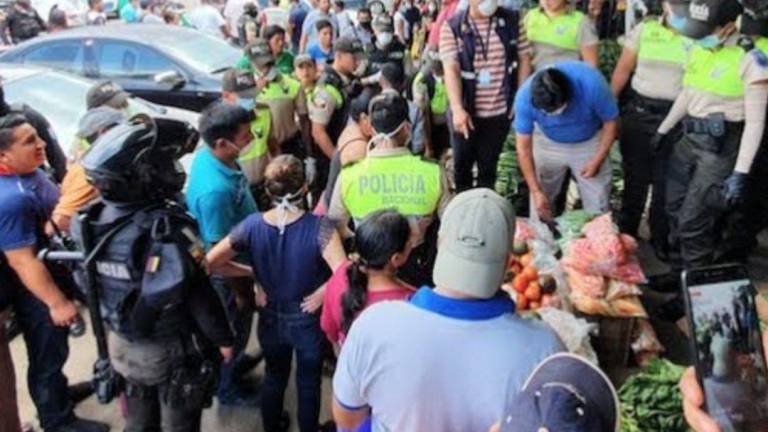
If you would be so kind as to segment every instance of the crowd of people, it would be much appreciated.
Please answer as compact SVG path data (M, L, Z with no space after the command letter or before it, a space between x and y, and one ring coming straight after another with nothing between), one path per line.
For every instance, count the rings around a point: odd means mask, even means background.
M679 292L679 271L747 256L766 220L765 182L758 169L765 156L765 120L768 90L768 10L732 0L666 0L657 5L661 15L644 19L624 36L621 56L609 77L599 71L601 1L572 6L567 0L542 0L537 6L492 0L369 1L351 16L343 1L270 0L266 8L247 0L207 1L185 12L169 2L120 0L118 18L127 23L185 25L243 47L243 58L222 75L221 98L201 111L198 125L126 112L128 95L113 81L97 82L89 92L73 149L64 154L45 119L30 106L0 103L0 323L12 307L24 337L30 364L27 382L44 431L108 431L108 425L75 417L62 368L68 356L68 329L78 325L82 292L99 287L101 313L109 328L109 362L123 384L117 387L128 431L199 430L201 413L214 395L220 405L260 409L265 431L288 431L291 416L284 412L285 394L295 361L298 430L469 431L618 430L619 405L614 388L602 370L569 353L553 330L541 322L520 318L509 295L501 291L518 215L548 222L575 205L597 214L613 211L622 232L636 237L649 200L650 241L657 256L672 267L670 275L650 281L653 289ZM512 203L495 192L499 156L511 139L530 195L530 215L515 214ZM52 16L45 24L27 0L16 0L1 29L10 44L68 25ZM0 325L0 431L19 431L12 364ZM720 430L703 410L702 389L690 370L681 381L686 417L694 431ZM59 263L39 260L38 251L71 238L85 260L73 272ZM335 357L332 422L320 426L323 364ZM619 141L625 187L620 207L612 208L611 148ZM86 25L106 25L103 0L91 0ZM256 314L259 358L246 352ZM264 358L264 382L257 387L248 376ZM180 169L178 158L193 152L188 173ZM681 317L679 296L668 308L673 319ZM576 188L577 203L567 191Z

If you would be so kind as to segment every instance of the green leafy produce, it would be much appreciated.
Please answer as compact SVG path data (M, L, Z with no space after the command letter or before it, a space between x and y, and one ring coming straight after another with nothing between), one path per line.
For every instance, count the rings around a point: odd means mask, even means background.
M505 142L502 153L500 155L497 167L497 179L495 185L495 189L499 194L507 199L515 208L518 216L527 214L528 200L528 189L523 177L519 164L516 151L515 140L515 133L510 133Z
M663 359L653 359L649 365L637 374L632 376L623 384L618 393L621 404L621 415L622 421L621 432L646 432L653 431L676 432L686 432L688 429L684 419L682 407L682 396L678 388L678 383L685 368Z

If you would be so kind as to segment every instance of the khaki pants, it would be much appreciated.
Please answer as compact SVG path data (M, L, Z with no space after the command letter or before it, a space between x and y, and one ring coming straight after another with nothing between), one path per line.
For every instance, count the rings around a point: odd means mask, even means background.
M4 311L0 311L0 432L17 432L21 430L16 397L16 384L14 368L9 347L9 343L5 333L5 322L8 316L8 310Z
M581 143L567 144L557 143L549 139L537 129L533 136L533 156L536 173L543 192L549 200L550 206L554 205L555 200L567 175L571 175L576 179L583 208L589 211L602 213L608 211L610 204L611 176L611 159L607 158L593 178L585 178L581 175L581 171L597 153L599 142L599 133L591 139ZM531 216L537 219L535 205L531 202Z

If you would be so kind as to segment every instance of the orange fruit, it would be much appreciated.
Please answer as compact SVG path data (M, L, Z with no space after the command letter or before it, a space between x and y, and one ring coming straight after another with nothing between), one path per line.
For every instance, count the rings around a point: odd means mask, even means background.
M524 293L525 297L530 301L534 301L539 302L541 299L541 290L537 282L531 282L528 286Z
M518 310L524 310L528 308L528 300L524 294L518 293L517 295L516 302L516 306Z
M519 293L524 293L528 285L528 281L524 278L522 274L518 274L513 280L512 284L514 289Z
M537 282L538 280L538 273L536 269L532 266L529 265L524 268L522 274L525 279L529 282Z

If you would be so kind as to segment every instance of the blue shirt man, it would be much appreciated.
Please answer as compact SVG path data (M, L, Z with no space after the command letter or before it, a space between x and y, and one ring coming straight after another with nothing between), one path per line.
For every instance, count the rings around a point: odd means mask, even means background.
M537 72L526 81L517 93L514 106L515 118L513 125L516 132L518 156L525 179L531 192L531 208L534 216L547 221L554 216L550 203L559 192L568 174L576 179L583 205L586 210L603 213L609 209L611 178L610 162L607 158L617 133L618 106L609 86L599 71L583 62L566 61Z
M228 235L230 230L249 215L257 211L255 201L250 191L248 181L241 170L229 167L213 155L210 148L204 147L197 151L191 167L186 199L189 210L198 221L203 240L208 249L214 244Z
M251 193L248 182L237 162L240 151L249 145L253 137L250 131L250 122L253 114L239 107L218 102L202 112L200 122L200 132L207 145L199 149L196 153L191 166L186 198L188 209L198 221L202 238L207 249L227 236L232 229L249 215L257 211L255 201Z

